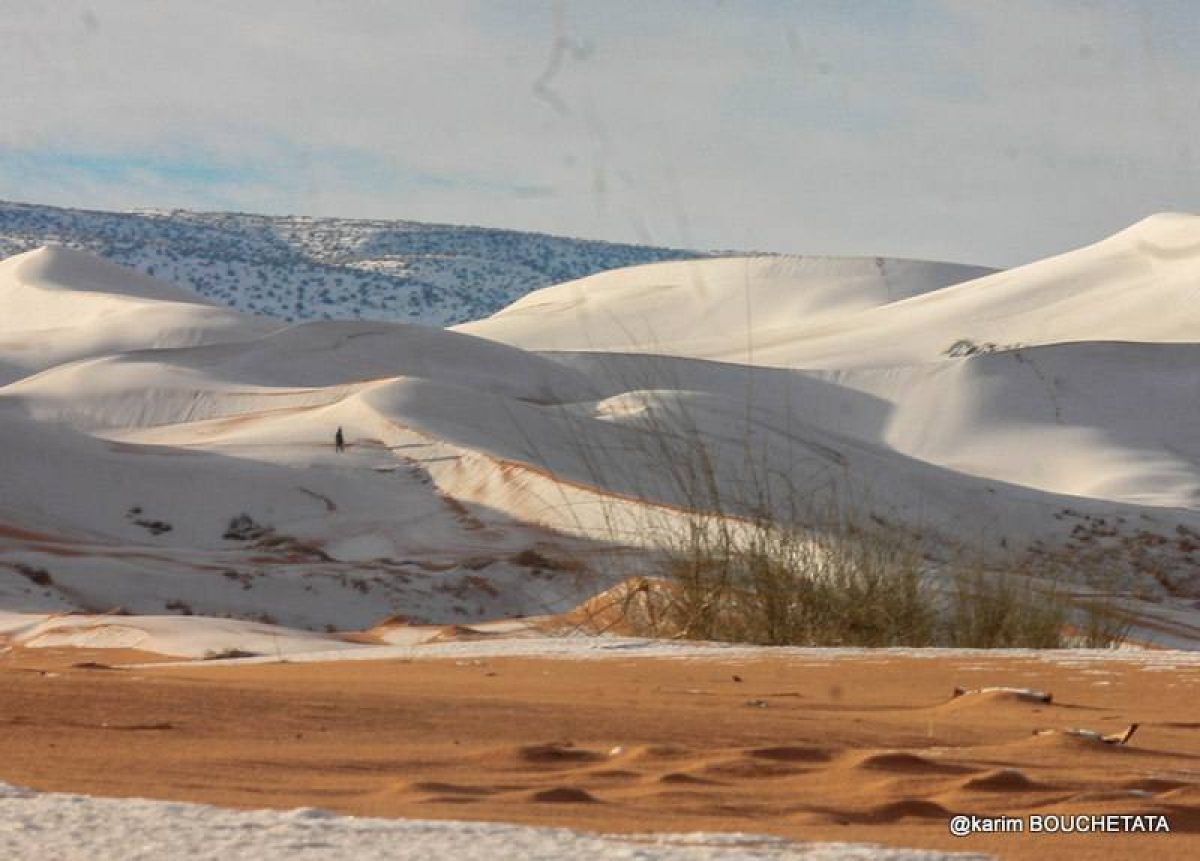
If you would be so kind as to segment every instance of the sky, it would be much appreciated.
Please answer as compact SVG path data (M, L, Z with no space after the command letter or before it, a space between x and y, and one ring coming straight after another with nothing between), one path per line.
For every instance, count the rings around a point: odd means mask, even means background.
M1093 242L1153 212L1200 210L1200 8L1190 0L1045 0L338 0L0 0L0 199L99 209L172 208L400 219L481 225L693 248L911 257L1011 266Z

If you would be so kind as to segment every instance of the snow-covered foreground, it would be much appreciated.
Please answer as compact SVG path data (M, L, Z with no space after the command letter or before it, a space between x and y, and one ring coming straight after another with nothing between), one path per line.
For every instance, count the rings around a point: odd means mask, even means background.
M158 861L169 858L212 859L216 861L284 861L311 859L323 861L396 861L437 858L538 861L560 861L568 858L637 861L898 861L936 861L940 859L980 859L986 856L841 843L807 844L758 835L689 833L634 836L594 835L567 830L490 823L376 819L338 816L311 808L288 811L234 811L207 806L136 799L105 799L65 794L36 793L0 784L0 856L11 861L92 861L111 857L130 861Z

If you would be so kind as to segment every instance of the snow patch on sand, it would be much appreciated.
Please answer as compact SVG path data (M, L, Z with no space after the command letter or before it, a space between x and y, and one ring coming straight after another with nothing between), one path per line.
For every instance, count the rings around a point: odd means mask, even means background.
M37 793L0 784L0 857L14 861L94 861L99 858L121 858L127 861L159 861L166 858L223 861L420 861L426 859L558 861L565 858L606 859L610 861L896 861L980 860L986 856L891 848L865 844L799 844L773 837L742 834L595 835L568 830L488 823L342 817L315 809L235 811L200 805L135 799L106 799L64 794Z

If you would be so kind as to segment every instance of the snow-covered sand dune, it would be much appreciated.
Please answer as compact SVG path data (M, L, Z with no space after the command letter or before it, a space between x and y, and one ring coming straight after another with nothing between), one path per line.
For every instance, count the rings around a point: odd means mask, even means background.
M878 258L769 257L732 257L707 260L663 262L607 272L535 291L483 321L458 325L456 329L532 349L593 350L627 350L707 357L723 356L732 348L752 350L765 333L786 326L824 324L863 311L993 273L991 269L955 264Z
M0 607L32 611L190 612L248 617L308 628L364 628L390 613L437 622L560 611L608 585L606 544L683 507L712 504L687 477L699 463L732 513L753 513L768 497L792 512L798 495L830 492L939 541L961 541L986 555L1091 542L1157 566L1137 587L1159 600L1187 599L1200 589L1191 572L1200 552L1200 423L1200 321L1189 312L1200 274L1200 218L1169 214L1149 219L1093 246L1006 272L915 261L761 257L662 263L611 272L533 293L493 317L449 331L382 322L326 322L288 326L214 307L198 297L77 251L49 247L0 262L0 451ZM344 454L332 448L338 426L350 445Z
M1195 300L1200 266L1200 216L1173 213L1154 215L1096 244L997 274L940 264L881 262L872 278L862 272L868 261L831 261L822 266L800 263L796 272L780 273L781 263L694 261L637 267L538 290L484 321L460 325L456 329L535 349L631 350L796 368L847 368L891 366L941 360L957 341L1026 346L1085 341L1194 342L1200 321ZM852 301L838 300L844 283ZM694 323L693 305L705 308ZM715 268L734 265L736 273Z
M201 297L83 252L56 246L50 246L0 261L0 383L10 382L33 372L71 360L137 349L224 343L258 337L280 325L212 305Z

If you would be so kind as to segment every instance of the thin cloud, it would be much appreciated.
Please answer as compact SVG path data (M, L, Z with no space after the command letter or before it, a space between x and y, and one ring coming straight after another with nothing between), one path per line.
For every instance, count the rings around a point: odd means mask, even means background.
M1200 139L1200 115L1194 109L1196 22L1172 4L783 3L754 0L730 5L671 0L653 3L363 2L350 3L106 0L33 4L0 2L0 197L100 207L188 206L480 223L622 240L821 253L880 253L1011 264L1091 240L1157 209L1200 209L1194 140Z

